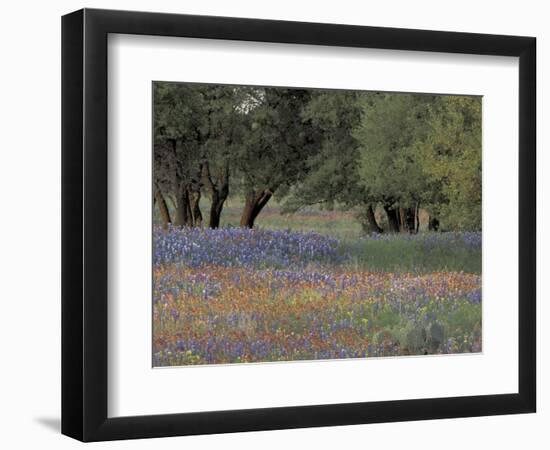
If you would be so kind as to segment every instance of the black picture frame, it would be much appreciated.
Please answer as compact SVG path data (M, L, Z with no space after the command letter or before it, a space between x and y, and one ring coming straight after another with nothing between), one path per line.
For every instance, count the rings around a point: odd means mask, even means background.
M536 412L536 402L536 38L524 37L265 20L84 9L62 17L62 433L83 441L92 441L357 424ZM519 57L519 289L519 382L518 393L508 394L287 407L109 418L107 414L108 387L107 328L107 256L108 252L107 201L107 37L110 33L319 45Z

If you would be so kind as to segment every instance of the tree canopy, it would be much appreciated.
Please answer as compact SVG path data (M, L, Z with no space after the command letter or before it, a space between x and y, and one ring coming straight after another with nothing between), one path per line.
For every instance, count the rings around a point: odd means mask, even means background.
M355 211L367 232L418 232L420 207L428 213L430 228L445 230L477 230L481 228L481 97L411 94L336 90L253 87L155 82L154 87L154 171L155 200L165 224L171 222L179 226L202 226L201 196L205 195L210 201L209 227L219 227L224 204L229 195L241 197L243 204L240 226L253 227L256 218L273 196L277 196L285 211L290 213L306 206L317 205L324 208L341 208ZM165 199L169 199L175 212L171 218Z

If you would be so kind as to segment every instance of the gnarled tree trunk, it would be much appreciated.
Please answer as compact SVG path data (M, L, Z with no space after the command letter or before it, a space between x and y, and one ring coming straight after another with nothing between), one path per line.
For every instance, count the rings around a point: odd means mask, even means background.
M399 209L391 206L391 204L386 204L383 206L386 213L388 220L389 231L393 233L398 233L400 230L400 224Z
M193 226L194 222L193 217L193 213L191 209L191 201L188 189L186 185L182 185L179 190L178 194L176 198L176 212L175 225L179 227L189 226L189 227Z
M255 220L263 208L269 201L273 194L272 190L268 189L260 191L251 191L247 194L244 208L241 216L240 225L242 227L253 228Z
M404 211L404 230L402 231L405 231L409 233L415 233L416 227L416 209L415 207L413 208L405 208Z
M415 232L417 233L419 232L420 224L420 216L419 218L420 210L420 202L418 202L416 203L415 212Z
M209 222L209 228L219 228L221 219L221 215L226 197L220 197L217 193L212 196L212 200L210 209Z
M191 226L201 227L202 223L202 219L203 220L199 205L201 196L200 191L195 191L189 190L188 194Z
M431 217L429 218L428 229L431 231L438 231L439 229L439 224L440 226L439 220L435 217Z
M361 222L363 227L363 230L368 233L382 233L383 229L377 223L374 211L372 204L368 204L365 211L361 214L362 218Z
M208 162L205 162L203 166L203 180L210 192L211 200L211 204L209 220L209 228L218 228L220 224L222 210L229 193L229 165L227 162L223 168L217 183L214 183L210 171Z
M188 194L187 189L181 189L177 196L176 201L176 210L175 225L179 227L189 226L190 214L191 216L189 205Z
M405 233L414 233L416 226L416 208L409 208L399 207L394 209L397 220L398 232ZM387 219L390 219L389 214Z
M192 189L190 185L186 184L181 186L176 197L176 211L174 224L179 227L189 226L190 227L202 225L202 215L199 204L201 196L200 191Z
M162 221L163 229L167 229L169 224L171 223L171 219L167 204L161 191L157 188L155 191L155 201L159 208L160 213Z

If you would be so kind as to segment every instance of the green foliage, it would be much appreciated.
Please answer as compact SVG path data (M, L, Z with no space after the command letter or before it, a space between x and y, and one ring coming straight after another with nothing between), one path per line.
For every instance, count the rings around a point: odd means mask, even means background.
M312 131L309 121L302 116L305 105L307 105L311 95L309 90L282 88L242 88L246 95L247 127L243 143L233 155L233 161L238 171L241 191L245 193L263 191L276 192L280 196L284 196L290 186L297 182L305 172L305 160L317 151L312 138Z
M424 172L433 185L440 187L442 198L430 205L440 216L446 228L461 230L481 230L481 204L482 186L481 171L482 167L481 150L481 98L471 97L443 96L438 98L431 107L428 123L430 127L425 143L414 146L424 167Z
M274 193L283 203L283 212L293 213L314 204L330 210L337 208L352 210L368 231L379 231L378 225L373 225L372 207L378 205L388 209L427 210L431 218L437 218L443 230L479 230L481 226L481 99L477 97L282 88L247 87L156 82L154 86L154 118L155 184L178 205L183 189L195 194L198 200L203 191L214 201L224 201L229 191L241 195L258 214Z
M305 163L305 169L307 176L301 178L301 182L294 186L290 194L286 199L284 205L284 211L294 212L303 207L317 204L328 209L332 209L338 204L349 207L357 204L358 198L362 196L362 190L359 184L359 175L357 170L358 148L357 143L352 133L353 129L358 125L361 111L359 101L361 93L350 91L319 91L314 93L304 110L302 117L310 122L313 133L313 138L319 147L318 151L309 156Z
M360 126L355 130L355 135L360 144L360 167L361 183L374 201L393 206L409 208L419 203L442 222L443 229L462 230L477 230L481 228L481 99L473 97L443 96L381 93L363 97L363 114Z
M431 193L429 184L424 175L422 164L414 151L415 144L426 139L428 129L426 123L429 105L435 100L433 96L406 94L375 93L364 97L362 103L363 111L361 123L355 131L355 135L360 144L360 158L359 158L361 182L373 200L393 206L410 207L419 202L424 202Z
M205 131L205 105L198 89L193 85L170 83L153 83L154 95L154 136L154 145L155 181L162 186L165 192L176 194L180 189L182 183L190 183L197 175L198 164L201 158L200 151L201 136Z
M200 184L202 175L201 164L208 161L212 174L217 175L228 163L229 159L241 142L245 123L245 116L237 107L242 102L243 94L241 89L230 86L175 83L158 83L154 84L154 131L155 153L155 174L159 181L170 181L170 178ZM167 192L178 190L173 186L167 186Z

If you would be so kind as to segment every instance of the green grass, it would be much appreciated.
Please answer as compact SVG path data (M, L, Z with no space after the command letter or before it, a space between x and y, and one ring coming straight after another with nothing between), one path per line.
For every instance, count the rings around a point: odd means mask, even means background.
M342 239L349 239L358 238L363 234L361 224L356 220L353 212L335 211L328 211L313 207L291 214L281 214L281 206L272 199L261 212L256 221L255 225L262 228L278 230L285 229L300 231L312 231ZM233 199L229 198L225 203L221 219L221 227L227 227L239 226L243 203L240 199ZM207 224L210 203L208 199L203 197L200 204L205 224ZM157 207L154 211L154 222L159 225L160 219ZM169 205L172 217L175 214Z
M424 244L423 237L428 237L429 233L425 233L412 240L407 240L406 236L396 235L393 239L384 240L362 239L346 240L342 242L342 252L346 253L351 256L352 264L359 269L365 269L370 271L427 273L432 272L463 272L480 274L482 267L481 249L472 249L460 244L446 245L437 245L427 251Z
M351 212L321 210L318 208L311 208L292 214L281 214L281 207L275 202L269 203L262 211L256 220L255 226L263 228L278 230L285 229L289 229L297 231L311 231L332 236L341 239L361 237L362 232L362 227ZM224 210L222 221L222 225L235 226L239 226L240 216L242 209L242 203L233 201Z

